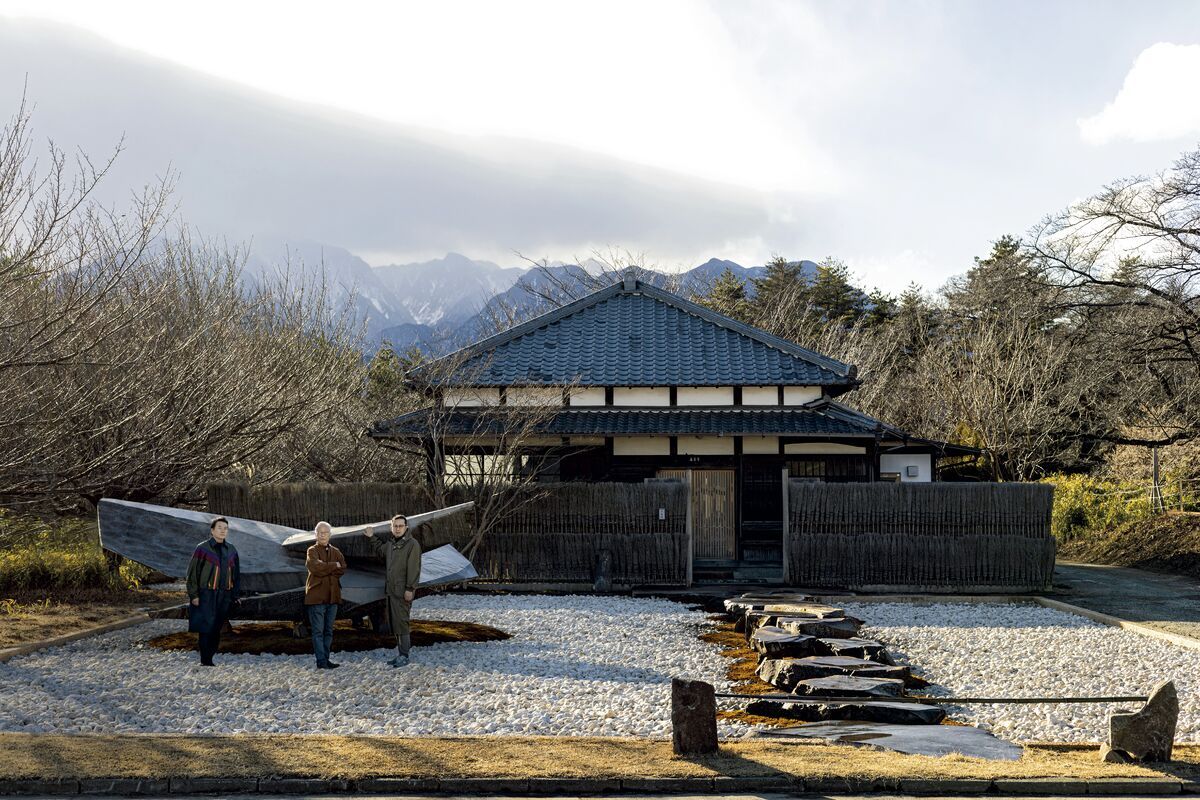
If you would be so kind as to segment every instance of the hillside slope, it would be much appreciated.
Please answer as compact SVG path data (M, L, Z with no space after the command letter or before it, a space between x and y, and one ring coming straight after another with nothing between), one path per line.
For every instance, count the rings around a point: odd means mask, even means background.
M1200 513L1186 512L1170 512L1164 515L1130 522L1105 532L1090 535L1059 546L1059 558L1063 560L1133 567L1200 578Z

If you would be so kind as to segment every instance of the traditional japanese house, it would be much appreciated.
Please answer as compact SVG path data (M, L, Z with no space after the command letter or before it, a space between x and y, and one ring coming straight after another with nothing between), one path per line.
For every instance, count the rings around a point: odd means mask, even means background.
M917 438L844 405L839 399L859 385L855 368L754 328L636 279L629 278L430 364L418 374L432 407L375 424L373 437L419 441L440 460L453 460L454 453L503 450L495 424L498 410L553 406L537 421L537 437L528 437L512 469L533 469L539 481L637 481L689 478L692 488L696 567L779 563L785 478L828 482L937 481L940 459L978 451Z

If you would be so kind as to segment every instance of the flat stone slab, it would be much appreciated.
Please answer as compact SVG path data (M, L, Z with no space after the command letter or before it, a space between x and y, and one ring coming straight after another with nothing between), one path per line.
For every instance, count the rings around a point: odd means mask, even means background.
M889 750L910 754L937 756L956 754L991 760L1019 760L1023 751L1019 745L999 739L990 733L974 727L954 725L904 725L869 722L843 721L816 722L794 727L759 730L759 736L782 737L819 738L829 742Z
M789 616L780 616L774 621L775 625L790 633L809 635L824 638L855 638L860 626L856 621L840 617L821 619L812 619Z
M904 681L887 678L861 677L840 675L804 680L797 682L792 690L795 695L820 695L832 697L901 697L904 692Z
M780 628L772 626L764 626L754 631L750 638L750 646L764 658L800 658L816 654L820 649L815 637L789 633Z
M940 723L947 716L941 707L927 704L890 702L871 702L842 705L810 704L763 700L750 702L746 708L746 712L762 716L811 722L837 720L846 720L906 725L931 725Z
M783 594L781 595L745 595L724 600L723 604L726 611L731 614L740 615L752 610L761 610L769 605L776 606L782 605L797 606L821 605L813 603L812 598L805 595Z
M878 641L855 638L843 638L819 637L817 646L830 656L842 656L877 661L881 663L889 663L886 654L885 646Z
M790 659L794 662L790 669L799 675L799 680L842 675L852 675L862 677L887 678L898 679L906 682L911 678L909 667L881 663L875 660L843 656L827 656L817 655Z

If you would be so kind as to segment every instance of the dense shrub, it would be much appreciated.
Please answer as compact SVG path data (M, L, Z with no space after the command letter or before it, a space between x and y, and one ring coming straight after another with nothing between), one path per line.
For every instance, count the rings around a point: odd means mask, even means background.
M149 570L121 559L112 566L101 548L94 523L85 519L67 519L49 523L35 517L19 515L0 509L0 596L42 594L46 596L73 595L120 594L138 587Z
M1066 542L1099 534L1129 522L1150 516L1151 510L1149 494L1145 485L1117 483L1083 475L1052 475L1044 480L1055 485L1052 530L1059 542Z

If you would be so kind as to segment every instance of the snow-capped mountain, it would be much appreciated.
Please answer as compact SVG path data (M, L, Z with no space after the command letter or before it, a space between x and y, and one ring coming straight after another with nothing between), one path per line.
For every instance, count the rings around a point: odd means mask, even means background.
M366 325L366 348L370 353L386 342L399 351L415 346L433 353L449 350L529 318L553 306L576 299L616 280L617 275L591 259L579 265L555 261L540 267L504 266L454 253L430 261L374 267L344 248L312 242L283 242L260 239L253 243L247 261L247 276L253 279L286 271L290 276L311 281L323 279L337 302L353 297L355 313ZM765 267L745 267L732 261L713 259L677 275L643 269L640 279L686 296L705 293L726 269L747 284L748 293L753 295L753 279L763 275ZM808 270L816 267L813 262L802 262Z
M450 253L442 258L420 263L375 267L375 275L396 294L399 302L415 323L434 326L442 322L453 323L474 315L495 295L510 288L527 270L519 267L505 268L488 261L476 261L456 253Z

